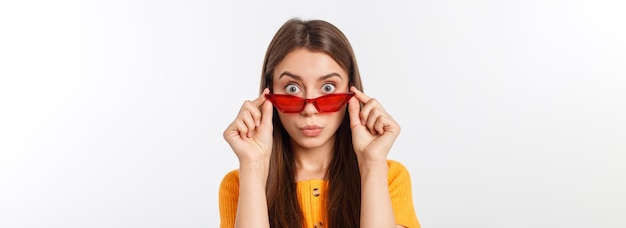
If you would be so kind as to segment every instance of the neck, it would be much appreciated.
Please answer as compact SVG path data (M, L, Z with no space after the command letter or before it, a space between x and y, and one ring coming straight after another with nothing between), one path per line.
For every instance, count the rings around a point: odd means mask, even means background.
M299 181L315 179L326 179L326 174L332 160L333 156L333 150L334 142L332 139L331 141L319 147L313 148L305 148L297 146L298 145L294 146L294 154L296 173L296 181Z

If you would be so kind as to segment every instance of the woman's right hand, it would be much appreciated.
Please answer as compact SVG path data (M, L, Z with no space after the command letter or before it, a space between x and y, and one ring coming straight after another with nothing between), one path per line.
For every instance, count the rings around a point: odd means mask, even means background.
M262 161L269 162L269 158L272 150L273 140L273 132L272 115L273 110L271 102L265 99L265 94L270 93L267 87L259 97L252 101L245 101L240 110L236 118L227 128L224 132L223 136L235 153L238 158L240 163L249 163Z

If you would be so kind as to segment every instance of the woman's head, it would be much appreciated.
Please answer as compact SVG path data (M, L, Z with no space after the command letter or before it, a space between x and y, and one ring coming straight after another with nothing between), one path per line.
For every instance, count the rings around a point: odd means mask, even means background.
M285 113L274 110L273 120L274 128L273 137L274 141L266 190L271 227L300 227L303 219L296 195L294 149L320 147L328 148L332 153L332 160L326 174L329 184L329 194L324 196L329 227L358 227L360 212L360 177L358 165L352 144L352 138L348 115L344 105L338 112L321 113L311 104L307 104L299 113ZM347 92L351 85L363 91L355 56L351 46L344 34L330 23L320 20L305 21L291 18L276 33L267 50L263 66L260 92L269 87L272 94L291 94L308 99L316 98L325 94Z
M358 89L362 89L361 82L353 51L347 39L342 32L330 23L319 20L305 21L293 19L285 23L278 31L268 48L265 59L261 83L261 90L267 87L274 94L288 94L307 99L317 98L323 95L349 92L349 85L355 85ZM328 112L318 115L322 110L316 109L314 105L305 105L300 112L294 113L275 112L281 122L275 121L275 126L284 128L293 142L292 147L308 149L323 146L331 150L335 132L344 120L346 109L343 108L336 112Z

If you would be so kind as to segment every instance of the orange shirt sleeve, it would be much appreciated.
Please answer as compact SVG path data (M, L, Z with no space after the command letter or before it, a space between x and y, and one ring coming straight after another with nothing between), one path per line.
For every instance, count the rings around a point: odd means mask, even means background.
M408 228L420 228L419 222L415 213L412 196L412 186L409 172L404 165L396 161L388 160L389 171L388 180L389 191L396 222L398 224Z
M238 203L239 187L239 175L237 170L234 170L225 175L220 185L219 194L219 200L220 222L220 228L233 228L235 223Z

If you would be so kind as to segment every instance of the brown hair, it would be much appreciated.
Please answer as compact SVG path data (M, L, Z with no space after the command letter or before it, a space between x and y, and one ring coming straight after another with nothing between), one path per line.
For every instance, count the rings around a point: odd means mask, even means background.
M358 89L363 91L361 80L353 50L349 42L343 33L333 25L325 21L319 20L311 20L307 21L293 18L282 25L273 38L268 47L263 65L260 92L267 88L272 91L273 76L275 67L282 61L287 54L296 49L303 48L326 53L332 58L348 73L349 85L353 85ZM361 199L360 176L357 159L353 149L350 125L347 110L342 122L335 134L335 141L332 161L325 176L329 181L329 190L324 199L328 224L322 224L326 227L359 227ZM277 110L274 110L273 121L274 130L273 135L274 144L271 156L266 192L270 227L303 227L303 215L297 199L295 176L295 162L289 136L278 118Z

